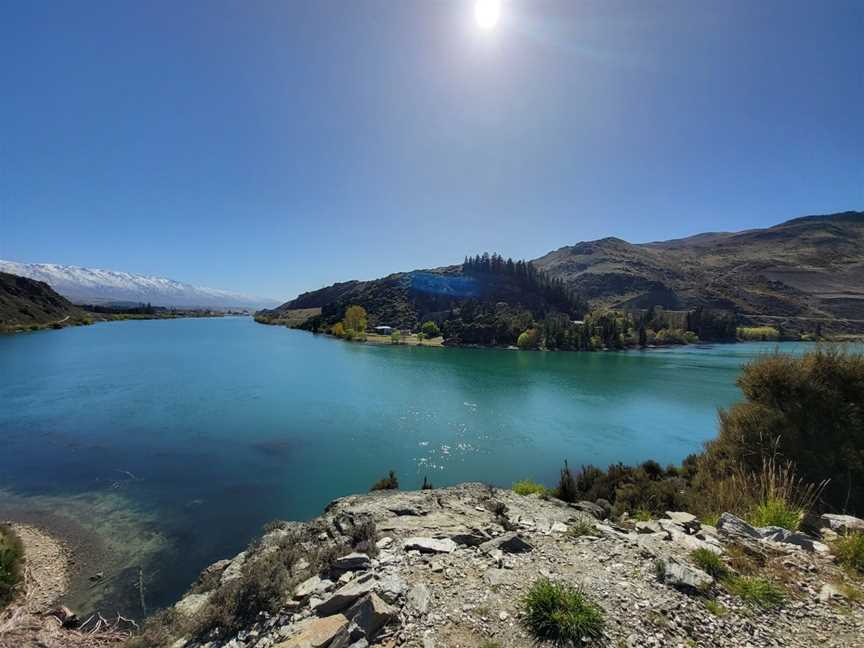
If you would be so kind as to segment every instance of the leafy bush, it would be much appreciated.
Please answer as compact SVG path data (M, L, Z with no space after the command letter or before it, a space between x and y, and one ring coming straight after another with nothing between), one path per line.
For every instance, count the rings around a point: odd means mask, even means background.
M864 354L832 347L816 349L799 358L777 353L764 356L747 364L737 382L747 400L720 412L720 430L717 438L706 445L706 450L700 460L695 487L709 492L736 471L746 474L760 473L766 457L780 456L794 464L802 483L816 484L831 479L821 496L829 507L854 514L864 512L864 461L861 454L864 443Z
M544 485L528 480L523 480L513 483L512 490L518 494L523 495L544 494L548 491Z
M388 476L379 480L372 485L369 491L388 490L399 490L399 484L398 479L394 470L390 470Z
M440 329L436 323L432 321L426 321L421 327L421 331L425 337L430 339L438 337L441 335Z
M775 341L780 339L780 334L777 328L769 326L760 326L758 327L739 327L737 330L737 336L739 340L746 341Z
M9 526L0 524L0 609L6 606L14 597L21 579L21 572L24 553L23 546L19 538Z
M856 532L851 532L842 536L831 545L838 562L842 565L858 572L864 574L864 533Z
M524 610L523 624L538 642L548 641L557 646L583 646L588 641L599 639L602 635L604 624L603 611L596 605L592 603L579 591L569 586L544 579L538 579L531 587L522 602Z
M690 557L696 566L716 579L721 580L729 576L729 571L719 555L706 548L699 548L690 553Z
M540 336L538 329L530 328L519 335L517 342L517 346L521 349L525 350L530 349L535 349L539 346Z
M767 609L781 606L785 602L786 596L784 590L764 578L752 577L739 577L727 580L726 585L731 593L741 598L745 603L758 608Z
M401 334L397 331L393 331L390 336L391 343L394 344L399 344L401 341Z

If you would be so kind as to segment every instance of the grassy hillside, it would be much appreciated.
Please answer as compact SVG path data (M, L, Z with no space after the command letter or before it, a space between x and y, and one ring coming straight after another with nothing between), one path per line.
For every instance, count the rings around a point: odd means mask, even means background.
M618 307L645 307L656 305L677 309L701 306L730 310L739 314L799 317L864 319L864 212L844 212L836 214L798 218L770 228L733 233L707 233L683 239L643 244L632 244L619 239L610 238L563 247L532 262L536 267L563 281L595 305Z
M87 314L50 288L46 283L5 273L0 273L0 332L45 328L51 326L61 327L68 324L78 324L89 321Z
M257 320L266 323L287 324L315 330L324 329L341 320L348 306L356 304L364 307L368 314L368 326L386 325L399 329L418 330L421 323L429 320L437 322L444 330L468 343L506 345L515 343L518 336L534 319L543 319L548 313L559 313L572 319L582 317L587 309L585 303L571 293L559 282L550 280L526 263L507 261L499 257L485 255L460 266L393 274L378 280L345 282L304 294L276 309L261 311L255 316Z

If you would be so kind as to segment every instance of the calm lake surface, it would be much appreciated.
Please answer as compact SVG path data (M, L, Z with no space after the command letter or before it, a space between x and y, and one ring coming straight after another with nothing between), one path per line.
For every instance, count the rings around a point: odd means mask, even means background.
M160 529L165 543L145 556L157 566L147 591L152 605L165 604L186 589L205 565L238 552L271 519L302 519L316 516L331 499L365 489L390 469L396 469L403 488L419 488L425 475L438 487L463 481L485 481L504 486L525 477L553 485L564 458L573 466L656 459L662 463L679 461L716 433L716 411L741 397L734 383L742 362L777 347L800 354L807 345L764 343L704 346L621 353L540 353L357 345L254 322L247 317L222 319L120 322L0 338L0 492L60 506L64 499L88 495L110 497Z

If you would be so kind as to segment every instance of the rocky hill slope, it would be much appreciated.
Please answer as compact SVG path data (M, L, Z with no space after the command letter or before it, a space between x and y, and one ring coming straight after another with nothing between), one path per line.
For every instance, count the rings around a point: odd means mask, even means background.
M534 645L525 623L525 594L540 578L578 588L601 612L604 626L598 640L587 644L628 647L657 646L864 646L864 596L850 575L834 564L827 542L848 527L864 527L864 521L844 516L824 516L812 522L814 536L773 528L755 529L730 514L723 514L716 528L705 526L688 513L672 512L658 521L614 524L606 520L604 502L568 504L475 484L415 492L387 491L335 500L322 516L307 523L276 524L244 553L210 566L176 607L150 623L138 645L198 648L363 648L369 646L428 648L513 648ZM738 577L707 574L697 566L693 551L720 557L719 565ZM768 582L778 593L769 600L750 594L751 587L731 587L730 583ZM255 607L267 600L273 611L259 614Z
M84 322L88 319L86 313L50 288L46 283L6 273L0 271L0 332L20 329L41 328L52 325L60 326Z
M594 304L645 307L659 305L672 309L702 306L726 309L743 314L809 317L864 319L864 212L849 212L799 218L765 229L757 229L734 233L708 233L677 240L633 245L620 239L609 238L561 248L533 261L535 266L564 281Z
M22 263L0 260L0 272L6 272L45 282L63 296L79 304L98 304L111 302L144 303L160 306L177 308L252 309L276 306L279 301L215 289L198 287L163 277L140 275L131 273L54 264Z
M744 323L772 323L771 317L787 328L802 329L809 319L846 321L851 330L859 331L864 317L864 212L848 212L800 218L769 228L733 233L707 233L677 240L640 244L609 238L564 247L532 261L531 265L552 281L560 280L581 303L563 306L530 286L514 282L504 274L468 272L463 265L393 274L377 280L344 282L303 294L277 308L260 313L264 319L291 323L295 314L320 308L326 325L338 321L348 304L361 304L370 313L370 323L410 328L427 319L445 320L468 299L532 311L536 319L553 309L580 318L586 302L594 307L641 308L660 306L672 310L688 310L700 307L735 312Z

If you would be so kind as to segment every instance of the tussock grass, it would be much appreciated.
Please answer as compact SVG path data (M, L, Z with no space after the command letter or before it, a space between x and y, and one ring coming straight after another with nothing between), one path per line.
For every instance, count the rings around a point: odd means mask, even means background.
M758 527L776 526L793 531L797 530L800 521L802 517L803 511L798 508L790 507L785 500L777 498L770 498L763 502L758 503L754 508L749 517L750 523Z
M577 521L570 524L567 533L567 535L575 538L590 535L594 535L596 532L596 528L594 524L584 519L578 519Z
M782 606L786 599L785 591L773 583L763 578L755 577L738 577L726 580L726 586L729 591L740 598L749 605L762 609L769 609Z
M838 563L850 570L864 575L864 534L857 532L851 532L837 539L832 545L832 549Z
M602 610L587 599L583 593L572 587L545 579L538 579L531 587L522 602L524 610L523 623L532 636L539 642L549 642L553 645L561 647L570 646L580 647L591 641L601 637L604 626L604 619Z
M528 480L522 480L513 484L512 489L515 492L520 495L529 495L538 494L543 495L547 493L547 489L544 485Z
M728 612L727 608L719 602L714 599L707 599L704 603L705 608L713 615L719 617L725 616Z
M690 557L696 566L713 577L718 580L722 580L726 578L730 575L730 571L718 554L704 548L699 548L690 553Z

